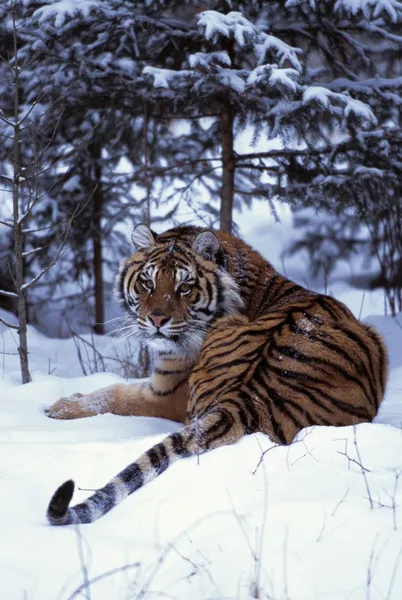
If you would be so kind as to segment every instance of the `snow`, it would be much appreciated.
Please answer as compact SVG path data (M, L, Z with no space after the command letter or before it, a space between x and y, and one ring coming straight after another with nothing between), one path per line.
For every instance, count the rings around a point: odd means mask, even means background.
M255 45L255 52L260 64L264 62L265 58L267 52L273 50L279 59L279 66L281 66L287 61L289 61L293 68L300 72L302 71L302 67L298 59L297 54L301 54L302 50L299 48L291 47L278 38L260 31L261 43Z
M180 83L180 78L184 76L185 77L194 77L194 72L187 70L175 71L167 69L158 68L150 66L148 66L143 69L143 75L149 75L153 77L153 83L154 87L169 89L174 82Z
M336 93L326 88L319 86L308 86L303 93L303 104L307 105L315 103L324 107L327 108L331 106L342 105L344 117L347 118L352 114L371 125L375 125L377 121L376 118L368 105L358 100L352 98L346 94Z
M379 291L364 293L353 289L337 278L327 291L344 301L354 313L379 328L390 350L390 380L387 395L375 423L343 428L314 427L303 431L291 447L276 447L262 434L248 436L233 446L218 449L206 455L176 462L168 471L130 497L99 521L79 529L47 526L44 510L56 487L71 476L84 491L76 490L74 501L83 499L153 444L180 426L162 419L105 415L74 421L49 420L42 409L60 397L78 392L87 393L121 380L118 375L104 372L82 377L73 341L49 339L30 326L28 332L33 383L20 386L15 335L0 325L1 364L0 369L0 496L3 505L0 515L0 559L1 597L10 600L64 600L81 597L99 600L164 597L191 600L218 598L265 598L297 600L384 599L399 600L402 590L402 407L400 397L402 386L402 321L383 316L383 296ZM281 224L265 214L267 207L258 203L240 220L242 235L290 277L303 282L307 274L303 256L281 263L281 251L290 238L292 217L288 207L278 208ZM73 593L86 579L98 578L88 593ZM96 343L105 353L109 341L96 337ZM14 324L14 317L1 310L0 316Z
M257 86L266 83L271 88L279 87L289 93L296 92L297 88L295 81L298 78L299 74L295 69L284 69L278 68L274 65L261 65L252 70L246 82L250 86Z
M326 11L330 11L331 7L334 13L340 12L349 14L355 16L362 16L369 22L380 17L384 16L393 22L398 22L402 17L402 3L397 0L336 0L333 6L326 4ZM288 8L307 4L312 11L316 10L319 3L314 0L287 0L285 5Z
M191 68L203 68L209 70L211 65L217 64L229 66L231 65L231 61L229 56L227 52L223 51L216 52L207 53L203 52L198 52L194 54L189 56L188 61Z
M80 14L85 18L87 17L94 8L100 8L101 3L96 0L58 0L60 1L50 3L37 9L33 15L41 22L54 19L54 23L55 27L61 27L64 25L66 17L71 17Z
M398 22L398 12L401 18L402 3L396 0L336 0L334 7L334 12L342 9L346 12L353 15L357 15L361 12L368 21L372 17L376 18L384 14L393 22Z
M66 182L64 185L64 189L70 192L74 192L79 190L81 185L80 177L77 175L72 175Z
M246 88L246 83L239 75L236 71L229 69L220 68L217 76L221 84L225 87L233 90L239 93L243 93Z
M206 39L215 42L219 36L230 38L234 38L237 44L241 47L247 46L251 39L255 38L258 31L251 22L246 19L240 12L233 11L225 15L213 10L209 10L201 13L198 17L197 22L198 26L204 33Z
M346 96L347 100L344 110L345 118L352 114L369 123L373 125L377 124L377 120L373 113L368 105L358 100L350 98Z
M360 166L354 170L354 174L357 175L364 176L383 177L384 175L384 171L380 169L372 167Z

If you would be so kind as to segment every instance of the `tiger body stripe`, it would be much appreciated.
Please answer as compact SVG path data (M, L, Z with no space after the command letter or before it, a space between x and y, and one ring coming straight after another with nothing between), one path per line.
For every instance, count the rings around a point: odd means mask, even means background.
M92 522L110 510L129 495L164 472L172 463L236 441L249 433L262 432L279 444L289 444L303 427L314 425L345 426L373 420L384 395L387 378L387 352L380 335L373 328L358 321L347 307L334 298L310 291L280 275L264 258L240 240L225 233L205 231L195 227L178 227L157 236L142 224L134 230L133 241L138 250L121 267L116 282L116 291L136 333L157 353L158 359L149 380L133 384L116 384L87 396L77 395L57 401L49 410L49 416L55 418L79 418L107 412L124 415L155 416L182 422L183 428L149 449L84 502L69 508L75 486L70 479L55 492L48 509L48 521L54 525Z

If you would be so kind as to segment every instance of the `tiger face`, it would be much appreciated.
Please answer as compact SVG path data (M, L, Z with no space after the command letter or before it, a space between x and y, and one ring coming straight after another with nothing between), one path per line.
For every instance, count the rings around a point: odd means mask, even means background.
M135 227L132 238L136 251L131 258L122 264L117 279L117 289L133 333L139 335L150 348L160 353L184 357L193 358L198 354L211 323L218 317L239 312L243 304L235 281L217 261L216 257L221 250L220 242L213 232L205 231L198 234L189 248L180 238L166 241L160 239L144 224Z

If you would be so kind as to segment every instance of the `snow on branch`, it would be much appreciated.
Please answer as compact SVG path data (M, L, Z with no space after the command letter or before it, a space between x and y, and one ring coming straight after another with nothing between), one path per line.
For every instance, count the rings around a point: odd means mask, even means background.
M226 15L218 13L217 11L209 10L199 14L197 22L200 32L204 35L205 39L215 44L217 43L219 38L222 37L234 40L241 49L252 47L254 53L260 65L267 61L267 56L273 57L282 67L287 60L295 70L300 72L302 68L297 55L302 53L301 49L290 46L276 37L265 33L255 26L239 12L232 11Z
M239 12L233 11L225 15L213 10L209 10L199 14L197 21L199 29L203 32L205 38L215 44L219 37L224 37L235 40L237 44L241 47L249 46L251 42L255 40L258 36L258 29Z
M150 66L146 66L143 70L143 75L150 75L153 79L153 86L157 88L163 88L168 89L176 86L173 84L180 84L182 79L185 78L185 79L194 78L195 74L193 71L187 70L176 71L168 69L158 68Z
M347 119L352 116L369 125L375 125L378 121L368 105L358 100L352 98L346 94L332 92L326 88L318 86L310 86L304 90L302 103L305 105L315 105L328 109L334 108L337 106L343 107L343 116Z
M60 0L41 7L34 12L33 18L38 18L40 22L50 21L54 21L55 27L61 27L65 24L66 17L73 17L77 15L82 15L85 19L90 15L91 10L95 8L99 9L101 4L96 0Z
M260 32L261 43L255 43L255 55L261 65L266 59L268 53L274 54L279 63L280 68L287 61L291 64L293 68L299 72L302 72L302 66L297 55L302 54L302 50L299 48L292 47L285 43L277 37Z
M152 77L154 87L185 94L187 106L193 102L197 103L199 98L211 98L212 103L224 95L243 108L248 101L254 103L254 109L270 121L270 137L288 135L298 118L304 119L317 129L325 122L327 128L339 127L348 134L348 127L367 129L378 122L369 106L345 93L322 86L305 86L302 80L302 66L299 60L301 51L258 29L237 11L224 15L212 10L199 14L198 25L206 42L203 51L192 54L188 57L189 68L177 71L149 66L145 67L143 73ZM227 38L235 42L227 49ZM211 49L211 41L217 46Z
M227 69L220 69L218 75L217 73L217 78L219 82L224 88L232 90L239 93L243 93L246 88L246 83L244 79L240 76L241 74L239 71Z
M213 67L218 65L231 67L231 61L229 56L227 52L221 51L208 53L204 52L198 52L194 54L190 55L188 60L191 68L205 69L209 71Z
M9 297L17 298L17 294L16 293L3 290L0 289L0 295L8 296Z
M393 22L399 22L402 18L402 3L397 0L337 0L331 8L331 3L325 3L325 7L326 11L330 12L332 8L333 12L356 17L362 17L369 22L381 17L389 19ZM306 10L317 11L320 4L320 0L287 0L284 7L291 8L304 5Z
M42 249L43 251L43 247L38 247L33 249L22 253L22 256L26 257L31 256L31 255L41 251Z
M198 16L198 25L206 40L218 43L220 37L232 38L236 43L234 51L240 54L252 52L258 65L253 69L245 68L233 68L231 56L226 50L194 53L189 56L188 60L191 70L186 69L178 71L148 66L143 70L144 74L153 77L153 87L177 90L184 89L189 82L193 92L198 94L205 83L209 90L213 86L240 94L247 92L276 90L286 95L295 93L299 88L296 82L302 69L298 56L302 50L293 48L280 40L259 30L240 13L234 12L224 15L214 11L205 11ZM284 68L285 63L290 64L292 68Z
M361 166L355 168L353 172L354 177L355 176L359 176L362 178L367 178L371 177L378 178L383 178L385 174L384 170L373 167L368 167L363 165L359 165Z
M355 16L360 14L367 20L375 19L381 16L385 16L393 22L398 22L402 17L402 3L396 0L336 0L334 7L334 11L341 11Z
M285 93L295 93L299 87L296 82L299 76L298 70L292 69L281 69L274 65L262 65L255 68L250 74L247 80L247 85L250 87L257 87L261 88L266 87L269 89L279 89Z

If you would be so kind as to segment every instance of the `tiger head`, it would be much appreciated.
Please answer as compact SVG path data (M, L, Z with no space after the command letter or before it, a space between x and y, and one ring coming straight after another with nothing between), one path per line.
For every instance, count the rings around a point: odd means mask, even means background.
M117 292L127 316L130 331L140 336L150 348L160 353L191 358L197 355L210 325L218 317L238 313L243 304L236 282L223 267L221 258L224 254L217 236L211 231L201 231L190 228L179 228L158 236L145 225L140 223L134 230L132 238L136 251L130 258L122 263L116 281ZM188 231L194 231L194 239L188 239Z

